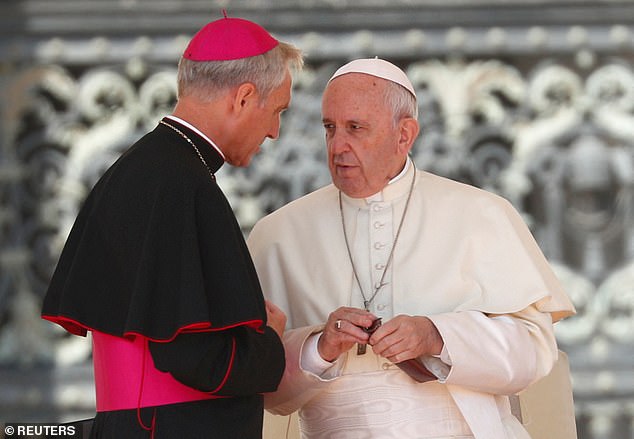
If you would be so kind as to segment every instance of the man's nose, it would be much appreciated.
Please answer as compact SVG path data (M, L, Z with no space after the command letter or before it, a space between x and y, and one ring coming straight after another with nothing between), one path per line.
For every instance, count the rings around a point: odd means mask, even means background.
M278 138L280 134L281 124L281 120L278 116L274 122L272 127L271 128L271 129L267 135L270 139L274 140Z
M329 148L333 154L338 154L346 151L349 147L348 138L343 130L335 130L329 137L327 142Z

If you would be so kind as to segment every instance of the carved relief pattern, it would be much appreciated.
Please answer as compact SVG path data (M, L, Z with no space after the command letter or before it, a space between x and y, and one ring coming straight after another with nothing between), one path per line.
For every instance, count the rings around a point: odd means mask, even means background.
M630 59L604 59L584 68L545 58L527 70L498 59L428 60L412 59L404 65L419 94L422 132L411 154L419 167L499 193L511 200L522 214L573 299L579 315L557 324L557 335L562 348L570 354L581 438L616 438L619 432L631 432L634 421L634 252L634 73ZM51 64L21 70L6 89L13 106L6 110L0 171L0 238L3 243L0 270L0 360L4 363L80 363L89 361L90 345L83 339L68 336L39 320L39 305L58 256L84 197L99 177L124 149L153 127L162 115L169 113L175 101L176 65L150 65L138 60L124 65L74 68ZM280 140L266 143L249 169L222 168L217 179L230 200L246 233L261 216L329 181L320 116L320 94L326 80L338 63L310 63L295 83L291 108L285 113Z

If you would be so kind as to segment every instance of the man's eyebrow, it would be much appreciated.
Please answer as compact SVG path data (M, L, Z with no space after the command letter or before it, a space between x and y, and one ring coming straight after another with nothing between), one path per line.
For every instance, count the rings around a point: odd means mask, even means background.
M345 123L346 125L350 124L357 125L368 125L368 123L362 120L358 119L348 119L350 120L346 120ZM331 122L332 122L332 120L328 118L322 118L322 123Z

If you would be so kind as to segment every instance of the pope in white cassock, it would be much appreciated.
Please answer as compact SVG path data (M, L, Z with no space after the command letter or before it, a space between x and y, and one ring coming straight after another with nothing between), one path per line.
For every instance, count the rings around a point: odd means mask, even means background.
M403 71L381 58L352 61L335 72L323 94L322 111L332 184L300 198L259 221L247 240L266 296L286 312L288 320L284 341L288 364L281 384L277 392L265 395L265 407L274 414L289 414L299 409L300 429L303 438L471 438L484 439L529 438L528 434L511 413L508 398L549 373L558 356L552 323L575 312L573 307L523 221L510 204L497 195L416 169L408 154L419 131L415 90ZM366 331L378 317L382 323L372 334Z

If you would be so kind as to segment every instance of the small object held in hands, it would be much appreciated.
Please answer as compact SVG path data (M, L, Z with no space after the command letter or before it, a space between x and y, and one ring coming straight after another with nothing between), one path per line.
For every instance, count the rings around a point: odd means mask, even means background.
M361 327L364 331L370 335L376 331L381 325L381 318L377 318L369 327L365 328L366 327ZM357 351L357 355L362 355L366 353L366 349L367 345L365 344L358 344Z

